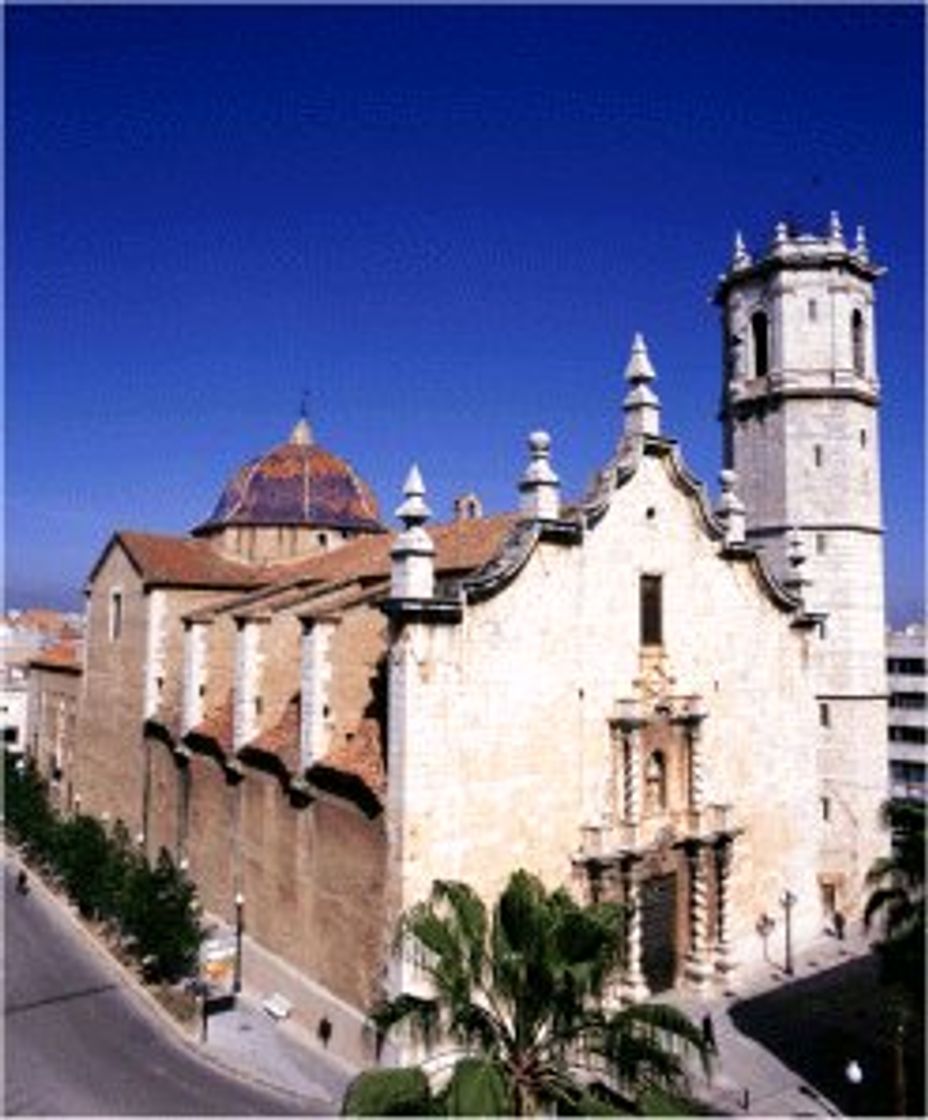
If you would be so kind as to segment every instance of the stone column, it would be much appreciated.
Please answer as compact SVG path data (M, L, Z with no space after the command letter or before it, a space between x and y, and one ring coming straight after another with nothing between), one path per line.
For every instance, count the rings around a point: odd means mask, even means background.
M717 930L716 959L715 966L717 971L724 974L734 969L736 965L730 938L730 880L733 850L733 839L729 836L723 836L717 842L714 849L716 882Z
M701 720L691 720L687 726L687 735L689 747L690 763L690 807L695 813L700 813L704 810L706 802L705 787L704 759Z
M626 962L624 982L624 993L627 1002L636 1003L646 1000L650 994L642 970L641 886L633 864L628 862L623 868L624 897L627 909L626 944Z
M623 808L625 823L634 826L639 825L641 820L642 792L641 787L642 772L641 761L641 740L640 735L641 721L623 720L622 725L624 751L623 768Z
M707 926L708 913L705 874L702 858L702 846L699 841L689 841L686 846L690 885L689 896L690 945L685 971L688 980L698 989L704 988L712 972L707 952L708 933Z

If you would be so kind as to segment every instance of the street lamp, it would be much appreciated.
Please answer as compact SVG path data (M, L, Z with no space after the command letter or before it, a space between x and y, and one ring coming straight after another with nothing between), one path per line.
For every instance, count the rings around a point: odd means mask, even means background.
M763 913L757 923L756 928L762 940L764 961L769 964L768 940L775 927L775 920L766 913Z
M787 888L780 899L780 903L784 909L785 915L785 970L786 975L792 976L794 972L792 954L792 942L791 911L797 900L797 896Z
M236 942L235 947L234 977L233 982L233 991L238 994L241 990L242 972L242 949L244 895L238 891L235 896L235 918L236 922L235 935Z

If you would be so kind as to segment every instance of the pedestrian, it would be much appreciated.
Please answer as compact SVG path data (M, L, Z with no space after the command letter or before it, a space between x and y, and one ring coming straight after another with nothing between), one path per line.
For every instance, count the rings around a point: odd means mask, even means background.
M846 927L846 921L845 917L841 911L836 911L834 915L834 924L836 936L839 941L843 941Z
M332 1035L333 1027L331 1021L324 1015L319 1022L318 1027L318 1036L324 1048L327 1048Z
M24 895L28 894L29 888L27 872L23 869L20 869L18 873L16 882L17 890L20 894Z
M703 1040L707 1050L716 1053L717 1049L713 1021L710 1013L706 1013L702 1019L702 1030Z

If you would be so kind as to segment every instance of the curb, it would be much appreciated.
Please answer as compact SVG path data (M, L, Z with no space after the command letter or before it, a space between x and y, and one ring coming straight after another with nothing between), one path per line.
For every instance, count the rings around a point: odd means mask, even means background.
M25 860L19 850L3 839L3 861L10 864L12 853L21 865L30 871L30 891L34 891L37 885L43 898L79 932L84 942L91 947L106 967L119 978L123 987L134 995L150 1015L159 1020L177 1042L199 1060L252 1087L258 1087L284 1096L301 1105L307 1104L329 1106L330 1100L310 1097L298 1091L232 1066L214 1054L169 1013L132 971L122 964L91 931L74 911L70 902L50 885L36 868Z

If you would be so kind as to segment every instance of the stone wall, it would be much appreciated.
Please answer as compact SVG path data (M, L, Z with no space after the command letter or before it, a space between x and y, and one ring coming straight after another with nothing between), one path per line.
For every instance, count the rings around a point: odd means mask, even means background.
M148 617L148 599L139 576L118 544L110 549L94 579L87 608L85 669L78 727L78 748L75 770L75 795L80 797L80 809L98 816L105 812L124 820L132 836L141 832L142 796L145 759L142 744L145 669ZM119 635L113 635L114 595L121 595L121 623Z
M48 781L53 802L60 810L68 810L72 806L79 694L81 686L81 674L69 670L32 665L29 671L30 741L27 749L36 762L40 774Z
M614 763L609 724L619 699L636 695L642 665L639 641L639 576L662 575L666 687L677 695L700 693L708 712L703 731L706 801L734 804L736 820L746 829L735 845L732 934L741 959L761 954L755 925L760 913L777 911L779 896L787 886L799 896L794 923L798 940L811 938L822 926L817 876L819 824L816 709L809 668L808 638L790 626L790 617L763 595L749 563L721 560L719 545L706 535L692 501L671 481L669 460L646 456L635 476L613 495L610 509L579 546L541 544L514 581L488 601L468 607L460 626L407 625L395 647L390 699L391 875L397 878L390 906L403 908L425 895L434 877L464 878L492 899L513 869L524 865L551 885L568 884L583 825L597 821L602 788Z

